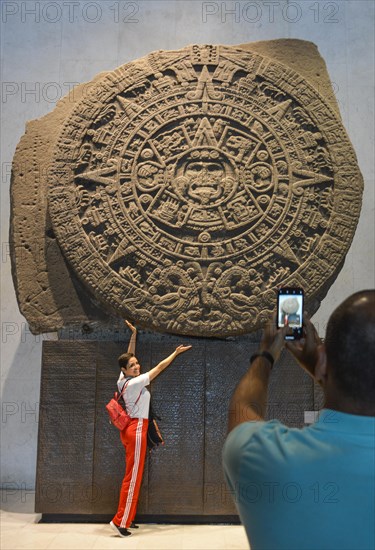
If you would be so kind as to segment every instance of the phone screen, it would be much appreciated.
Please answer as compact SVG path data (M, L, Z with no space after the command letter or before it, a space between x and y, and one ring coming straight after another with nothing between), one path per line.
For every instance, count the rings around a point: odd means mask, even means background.
M303 323L304 293L302 288L292 287L286 287L278 289L277 318L277 327L279 328L288 327L288 331L285 337L286 340L292 340L301 338L303 329L302 326Z

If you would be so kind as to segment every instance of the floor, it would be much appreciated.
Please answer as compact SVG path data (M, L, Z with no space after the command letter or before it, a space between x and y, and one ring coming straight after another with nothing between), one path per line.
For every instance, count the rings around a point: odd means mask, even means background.
M1 550L9 550L32 549L38 550L49 549L73 550L84 549L119 549L182 550L203 550L208 549L219 550L233 549L248 550L249 546L242 526L223 525L166 525L146 524L141 526L131 537L123 538L117 537L108 525L98 524L38 524L41 515L34 513L34 493L27 491L1 491L1 539L0 546Z

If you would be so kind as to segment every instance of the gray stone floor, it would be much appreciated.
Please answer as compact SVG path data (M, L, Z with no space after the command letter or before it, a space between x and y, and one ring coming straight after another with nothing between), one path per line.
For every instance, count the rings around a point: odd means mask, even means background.
M125 539L116 536L108 525L98 524L38 524L41 515L34 513L34 494L29 491L1 491L1 536L0 549L5 550L19 550L23 549L38 550L50 549L69 550L91 549L102 550L109 549L114 550L118 548L150 550L203 550L207 549L218 550L234 549L239 550L248 550L249 547L243 526L221 525L164 525L148 524L142 525L132 536Z

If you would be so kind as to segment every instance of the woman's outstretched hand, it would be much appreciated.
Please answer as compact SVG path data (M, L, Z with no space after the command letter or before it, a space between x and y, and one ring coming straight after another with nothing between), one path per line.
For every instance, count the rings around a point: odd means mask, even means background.
M184 346L185 345L180 345L176 348L175 352L177 356L178 355L187 351L192 348L192 345Z

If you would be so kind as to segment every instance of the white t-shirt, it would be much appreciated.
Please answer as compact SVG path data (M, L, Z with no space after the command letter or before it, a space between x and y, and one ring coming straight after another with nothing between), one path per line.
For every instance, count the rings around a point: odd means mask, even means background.
M123 395L128 414L133 418L139 418L148 419L149 415L150 398L150 394L146 387L150 384L149 374L148 372L132 378L130 380L126 381L124 375L121 371L117 384L119 392L121 392L126 382L127 382L126 390Z

